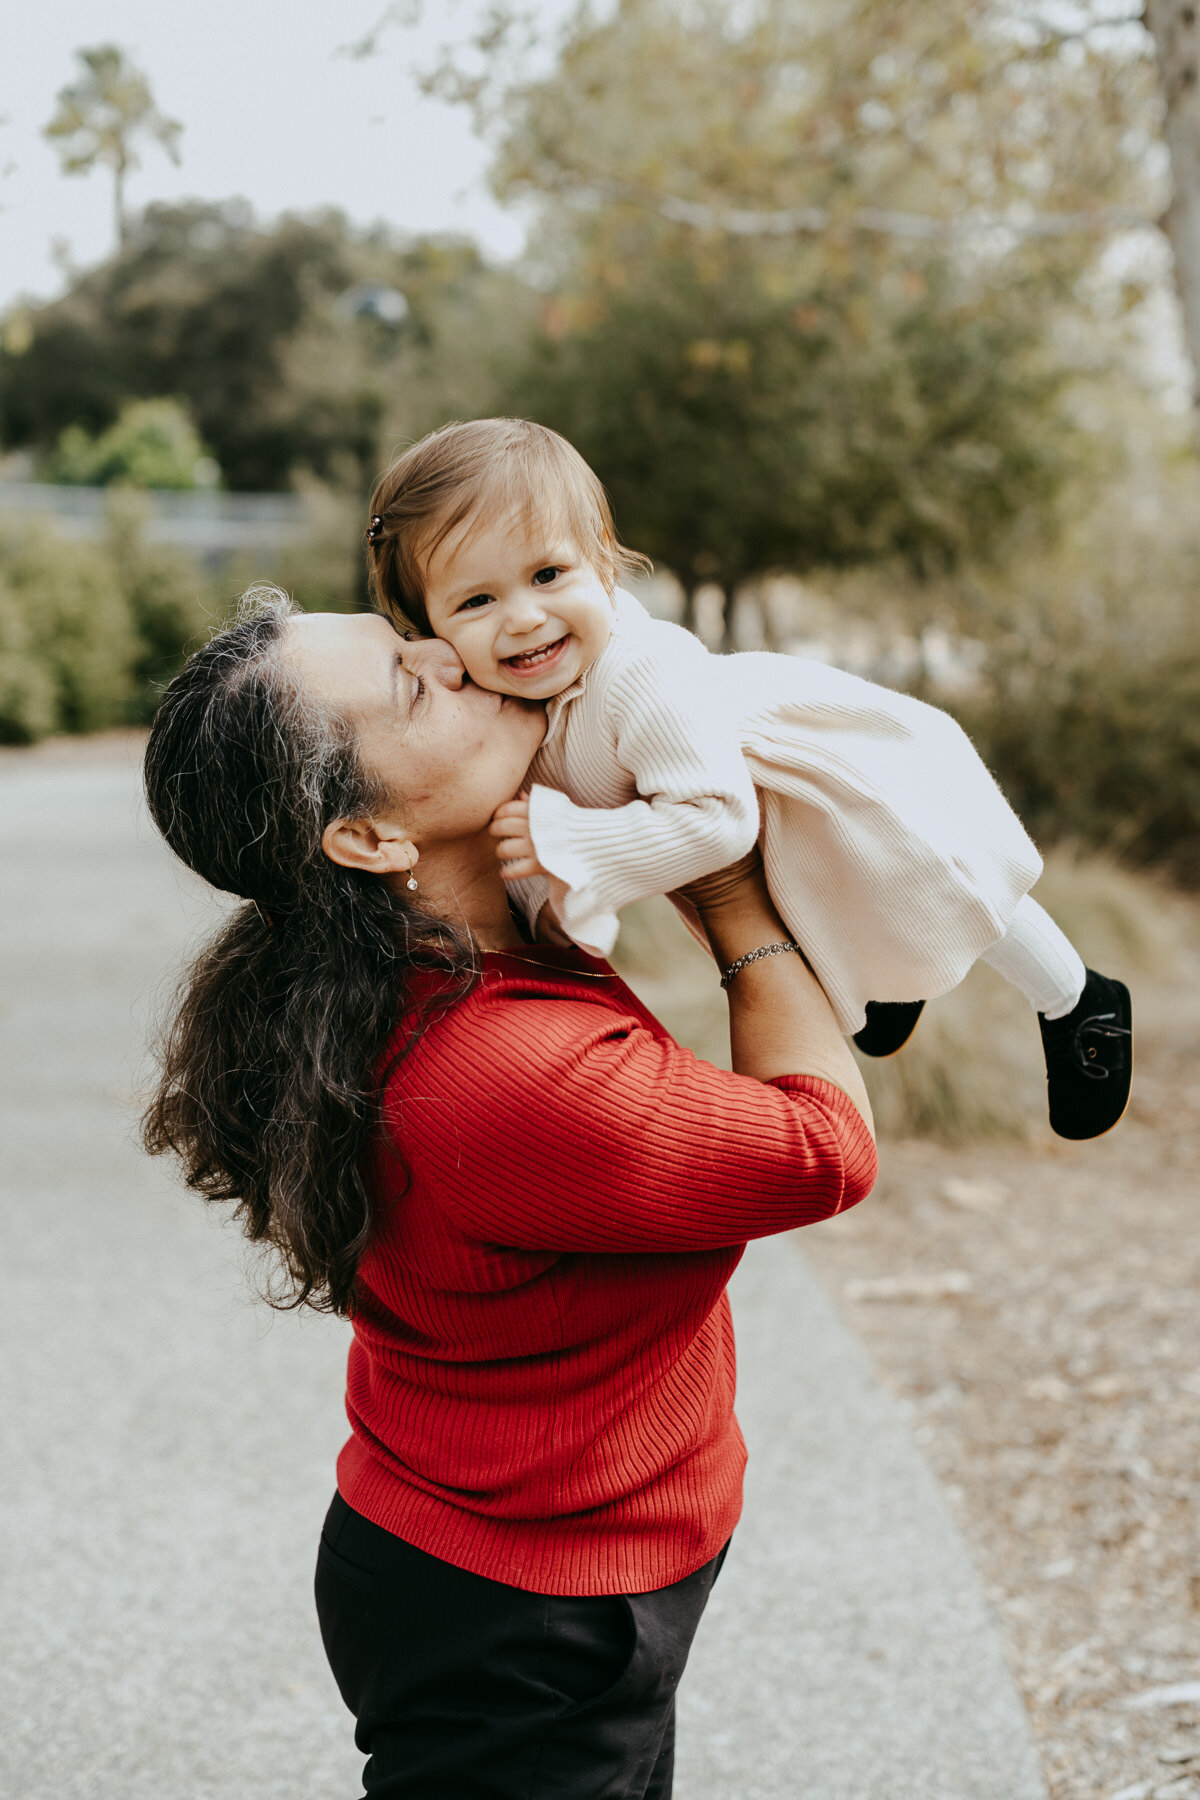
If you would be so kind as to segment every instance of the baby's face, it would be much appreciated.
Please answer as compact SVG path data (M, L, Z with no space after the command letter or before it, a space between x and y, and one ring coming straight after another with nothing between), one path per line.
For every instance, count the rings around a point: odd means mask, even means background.
M425 607L434 633L454 647L473 682L485 689L542 701L565 690L589 667L607 643L613 623L613 604L599 577L571 543L532 520L510 516L493 521L468 522L466 530L451 535L431 556L425 572Z

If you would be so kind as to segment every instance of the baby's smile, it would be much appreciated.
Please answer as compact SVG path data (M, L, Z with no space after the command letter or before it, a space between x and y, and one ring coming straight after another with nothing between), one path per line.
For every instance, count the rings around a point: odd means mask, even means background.
M571 634L568 633L533 649L499 659L502 667L511 674L518 676L539 674L552 668L562 659L571 642Z

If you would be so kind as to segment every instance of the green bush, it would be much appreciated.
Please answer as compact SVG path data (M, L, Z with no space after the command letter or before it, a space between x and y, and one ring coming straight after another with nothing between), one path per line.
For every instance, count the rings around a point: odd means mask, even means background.
M215 484L220 473L184 408L169 398L134 401L125 405L114 423L98 436L92 437L80 423L65 428L42 468L50 482L88 486L121 486L144 489L186 490Z
M63 543L31 531L5 560L8 585L21 611L30 654L49 681L53 698L53 729L71 732L93 731L124 722L128 711L139 641L127 600L120 590L110 559L80 545Z
M306 611L356 612L367 604L364 540L365 511L361 498L314 481L302 480L297 484L305 505L305 528L300 538L268 555L239 555L223 573L223 589L230 597L262 581L282 588Z
M31 529L0 536L0 741L23 743L57 732L85 732L145 722L153 711L159 687L178 665L187 645L207 624L204 589L194 565L171 553L141 545L134 522L116 518L105 544L65 542L42 530Z
M54 680L50 670L36 652L24 600L5 579L0 578L0 742L31 742L54 731L59 719L58 699Z
M1076 842L1105 849L1129 863L1160 866L1191 887L1200 885L1200 644L1146 653L1136 645L1098 646L1063 662L1029 663L1003 658L994 663L986 696L953 708L1036 840L1045 844Z

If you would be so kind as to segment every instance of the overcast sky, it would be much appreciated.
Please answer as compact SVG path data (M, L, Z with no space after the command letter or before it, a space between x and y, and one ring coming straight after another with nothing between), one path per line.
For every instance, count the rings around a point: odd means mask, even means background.
M380 218L412 231L453 230L472 234L495 256L510 256L521 246L521 221L498 207L485 190L486 151L471 133L466 113L420 96L409 70L432 61L442 41L462 38L482 0L425 0L415 27L385 32L380 55L361 61L337 54L339 47L361 38L385 11L384 0L56 0L9 0L0 41L0 311L19 295L49 297L64 285L52 252L58 239L78 266L100 260L112 246L111 178L102 169L86 177L63 177L54 149L41 137L61 87L76 76L75 49L115 41L148 76L159 108L184 124L179 169L152 143L127 188L131 209L156 198L246 196L262 216L334 203L363 224ZM568 0L539 0L539 9L550 23L569 11Z

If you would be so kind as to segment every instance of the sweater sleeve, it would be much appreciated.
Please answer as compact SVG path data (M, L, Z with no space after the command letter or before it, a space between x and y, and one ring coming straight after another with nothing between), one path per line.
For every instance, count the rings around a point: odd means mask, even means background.
M733 862L753 846L759 830L758 800L741 749L735 721L699 660L690 658L677 668L648 647L631 646L621 659L607 698L608 719L615 735L615 756L641 796L615 809L580 806L559 790L535 784L530 795L531 836L540 861L555 879L552 891L559 919L568 935L591 954L606 956L616 941L619 910L636 900L663 893Z
M700 1251L735 1245L827 1218L867 1195L877 1173L873 1140L855 1107L838 1088L811 1076L785 1076L770 1084L716 1069L629 1016L589 1001L535 998L519 1001L519 1041L477 1029L437 1029L422 1042L420 1091L397 1095L402 1154L458 1226L473 1238L513 1249L566 1252L627 1253Z

